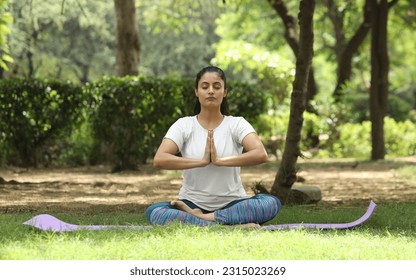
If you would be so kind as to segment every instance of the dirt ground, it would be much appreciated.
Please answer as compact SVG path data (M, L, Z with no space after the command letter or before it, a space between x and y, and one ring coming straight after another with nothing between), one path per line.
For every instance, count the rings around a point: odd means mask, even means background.
M12 167L0 169L0 213L21 212L69 212L92 213L117 211L142 212L149 204L160 201L167 201L177 197L181 182L181 173L156 170L150 165L140 166L138 171L111 173L111 168L103 166L68 168L26 169ZM345 205L360 203L368 204L370 198L376 202L387 201L399 201L416 202L416 182L399 175L398 168L408 165L416 165L416 156L379 162L357 162L346 160L329 161L315 160L302 160L298 162L301 168L298 174L304 181L295 184L319 187L322 193L322 200L317 204L324 205ZM252 188L255 182L260 182L269 189L272 184L278 167L273 167L273 162L259 167L243 168L241 174L242 180L248 194L253 194Z

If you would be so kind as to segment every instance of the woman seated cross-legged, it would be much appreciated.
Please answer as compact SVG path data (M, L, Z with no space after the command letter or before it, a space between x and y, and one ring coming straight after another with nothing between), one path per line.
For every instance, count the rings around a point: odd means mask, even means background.
M258 194L248 198L241 181L240 174L240 166L252 166L266 162L268 157L263 145L251 124L242 117L229 116L228 111L226 78L224 73L220 68L213 66L204 67L197 75L195 82L195 92L196 98L195 115L178 119L168 130L158 149L154 158L154 166L161 169L178 170L183 170L183 180L179 195L179 199L168 202L161 202L150 205L146 211L146 217L151 224L162 225L175 221L203 226L216 224L233 225L244 225L252 227L257 227L275 217L281 208L281 204L277 197L266 194Z

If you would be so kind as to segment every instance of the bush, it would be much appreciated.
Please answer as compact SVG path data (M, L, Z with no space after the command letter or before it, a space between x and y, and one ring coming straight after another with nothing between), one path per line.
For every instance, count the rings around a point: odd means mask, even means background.
M340 126L340 139L332 143L328 150L321 151L318 156L321 157L333 157L340 158L344 157L365 158L370 158L371 154L371 122L365 120L362 124L351 123L347 123ZM405 156L412 156L416 155L416 124L408 120L401 122L397 122L393 119L387 116L384 121L384 134L386 151L386 155L390 157Z
M193 79L174 78L132 77L116 78L105 77L95 82L84 86L44 79L9 79L0 81L0 165L10 164L28 166L36 166L46 155L46 164L53 160L61 164L96 164L109 162L117 169L130 169L152 157L170 125L180 117L192 114L196 98L194 91L194 83ZM265 106L265 96L255 87L242 83L230 82L228 99L231 114L243 116L254 123Z
M92 127L95 140L101 143L105 157L118 169L134 169L138 161L145 162L154 149L153 141L162 139L162 134L173 121L177 117L182 114L178 106L183 89L180 81L175 79L165 80L155 78L129 77L119 78L114 77L110 78L104 78L89 87L92 94L97 98L99 106L92 118Z
M387 117L385 120L385 125L384 129L385 133L385 137L386 153L390 156L416 156L416 124L408 120L401 122L397 122L393 119Z
M341 125L340 130L340 139L334 143L333 151L335 157L342 157L365 158L369 158L371 154L371 124L369 121L365 121L361 124L348 123Z
M15 78L0 81L0 126L2 130L0 133L0 141L4 149L1 158L6 159L7 163L25 166L36 166L45 155L47 159L51 157L45 147L52 146L55 140L70 134L73 127L77 125L82 118L83 114L81 112L84 106L88 106L89 102L87 98L83 95L82 87L68 82L61 82L53 80L41 79L25 79Z
M96 151L96 146L94 146L94 141L91 124L88 117L86 117L85 120L73 129L71 134L65 138L61 140L59 144L65 146L60 149L60 153L56 157L57 164L64 165L78 166L83 165L87 165L101 162L100 161L100 153Z

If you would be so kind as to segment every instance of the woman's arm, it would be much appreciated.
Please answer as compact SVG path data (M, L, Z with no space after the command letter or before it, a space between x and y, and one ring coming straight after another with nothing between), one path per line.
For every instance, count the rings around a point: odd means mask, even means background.
M211 159L212 163L218 166L250 166L260 164L268 161L268 156L263 144L260 139L256 133L250 133L243 139L242 144L246 152L239 155L232 156L220 158L217 157L213 135L210 140L211 144Z
M199 160L195 159L184 158L177 155L178 151L178 147L175 142L168 138L164 138L155 155L153 163L154 167L164 169L174 170L178 170L189 169L197 167L202 167L208 165L210 162L210 155L209 138L207 138L207 143L204 158Z

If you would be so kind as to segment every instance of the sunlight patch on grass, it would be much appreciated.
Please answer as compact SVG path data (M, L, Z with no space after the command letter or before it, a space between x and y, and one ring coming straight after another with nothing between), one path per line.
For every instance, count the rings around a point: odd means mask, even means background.
M408 165L397 169L396 172L396 173L399 177L407 179L411 184L411 185L416 187L416 166L412 165Z

